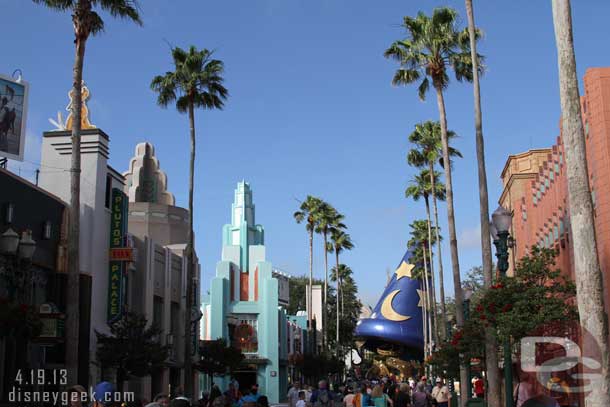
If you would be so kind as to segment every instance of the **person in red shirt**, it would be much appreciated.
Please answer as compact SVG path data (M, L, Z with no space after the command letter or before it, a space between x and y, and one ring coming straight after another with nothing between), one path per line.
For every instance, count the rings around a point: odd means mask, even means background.
M476 377L474 383L474 391L477 399L478 398L484 398L484 394L485 390L484 386L484 382L480 377Z

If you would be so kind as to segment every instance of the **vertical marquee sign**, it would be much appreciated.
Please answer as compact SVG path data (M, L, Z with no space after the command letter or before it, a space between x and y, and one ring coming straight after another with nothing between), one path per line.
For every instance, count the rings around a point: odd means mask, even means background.
M107 321L109 324L114 322L122 316L124 309L125 285L124 276L125 262L111 257L109 261L109 275L108 306ZM110 240L110 251L123 247L124 238L126 234L127 216L127 209L128 201L126 196L120 189L112 188L111 205Z

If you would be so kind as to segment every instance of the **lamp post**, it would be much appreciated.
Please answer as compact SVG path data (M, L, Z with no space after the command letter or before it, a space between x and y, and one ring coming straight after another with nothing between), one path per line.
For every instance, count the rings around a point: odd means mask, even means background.
M31 230L27 230L23 232L21 237L14 231L9 227L0 237L0 253L3 255L4 259L0 273L4 278L6 282L10 300L14 300L18 289L21 295L24 287L30 280L26 272L28 269L27 264L31 263L36 247L36 243L32 238ZM25 263L27 267L21 267Z
M473 294L473 289L469 286L467 286L462 289L463 291L463 314L465 322L469 320L470 316L470 301ZM468 379L467 386L468 391L467 396L470 400L472 393L472 380L470 364L470 360L467 360L466 363L467 375Z
M508 249L513 246L513 240L509 233L512 222L512 213L501 206L500 205L492 215L492 219L490 223L490 233L496 248L497 265L502 277L506 277L506 273L508 269ZM513 385L512 362L512 352L509 338L503 343L504 358L505 394L505 407L513 407Z

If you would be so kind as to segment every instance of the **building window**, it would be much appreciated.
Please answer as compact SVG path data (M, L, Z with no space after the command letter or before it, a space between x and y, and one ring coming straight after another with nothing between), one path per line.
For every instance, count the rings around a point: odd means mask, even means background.
M541 197L541 193L539 189L536 193L536 198L539 200Z
M527 220L527 211L523 210L525 211L522 211L522 220L525 221Z
M112 183L112 179L110 174L107 174L106 178L105 193L105 207L110 209L111 192Z
M554 179L554 171L552 171L549 173L549 177L552 182Z
M559 170L560 168L558 163L556 163L554 164L555 172L558 176L559 174Z
M163 329L163 298L155 295L153 301L153 318L152 325L159 329Z
M594 210L596 207L596 195L595 190L592 190L591 193L591 197Z
M540 192L543 193L545 192L546 188L545 184L543 183L541 183L540 188Z
M549 178L545 178L545 187L548 188L550 183L549 182Z
M561 151L559 154L559 164L562 165L563 165L563 155Z
M553 232L554 234L554 241L556 241L558 239L559 235L559 230L557 225L555 225L554 228Z
M536 195L534 195L533 200L534 205L537 205L538 200Z
M244 353L258 353L257 319L254 317L240 318L238 323L232 331L231 340L233 346L239 349Z
M565 227L563 218L561 218L559 224L559 233L562 237L565 231Z

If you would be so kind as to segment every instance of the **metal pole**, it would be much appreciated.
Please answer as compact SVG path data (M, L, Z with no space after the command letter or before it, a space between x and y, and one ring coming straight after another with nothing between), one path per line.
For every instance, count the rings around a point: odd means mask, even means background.
M504 357L504 369L505 391L505 407L514 407L513 392L512 354L510 339L508 339L503 343ZM502 232L498 232L498 239L493 242L496 247L496 256L498 259L498 268L502 277L506 277L506 273L508 269L508 240L509 234L506 230Z
M467 396L469 400L472 396L472 374L470 366L470 360L466 360L468 361L465 361L467 373L468 380L467 387L468 391ZM463 306L464 320L466 323L469 319L470 315L469 309L470 305L470 299L467 299L463 300Z

